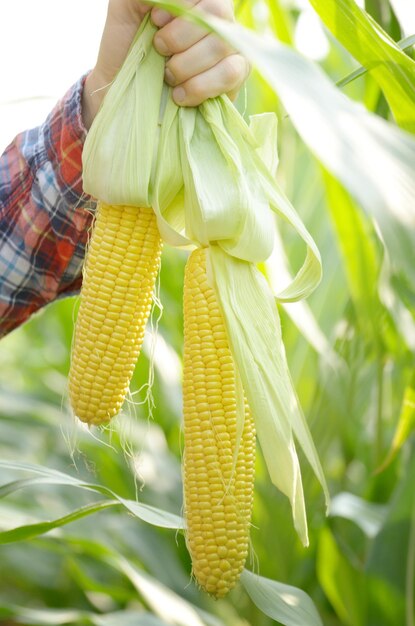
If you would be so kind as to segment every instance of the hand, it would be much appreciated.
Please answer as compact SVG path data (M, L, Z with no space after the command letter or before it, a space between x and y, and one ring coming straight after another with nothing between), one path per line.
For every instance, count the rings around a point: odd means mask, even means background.
M167 57L165 77L166 82L173 87L173 97L177 104L184 106L197 106L205 100L226 93L234 100L249 72L248 62L223 41L204 29L181 18L176 18L156 7L152 8L137 0L109 0L107 17L101 41L97 62L94 68L87 77L83 93L83 118L86 129L90 127L108 88L123 63L138 28L146 13L151 10L151 19L159 29L154 38L154 45L158 52ZM232 21L234 20L232 0L186 0L191 5L196 5L205 11Z
M154 45L158 52L168 58L165 73L165 81L173 88L173 98L177 104L185 106L197 106L205 100L225 93L234 100L249 72L248 61L217 36L201 27L180 18L175 18L168 13L158 8L153 8L151 18L154 24L160 28L154 38ZM233 0L186 0L189 5L196 5L202 10L230 21L234 21Z

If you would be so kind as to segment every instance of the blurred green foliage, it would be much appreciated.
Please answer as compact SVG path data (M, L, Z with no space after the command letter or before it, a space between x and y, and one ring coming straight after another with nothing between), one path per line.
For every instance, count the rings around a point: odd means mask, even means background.
M274 92L255 71L237 104L245 115L275 109L280 119L278 180L315 239L323 256L324 280L309 300L310 311L337 360L312 346L293 320L288 307L281 307L284 340L293 379L319 452L334 500L333 515L325 518L322 493L305 462L303 468L310 529L310 548L303 549L293 529L289 504L271 485L262 458L258 456L251 557L247 567L269 578L301 588L312 597L325 626L414 626L415 561L415 453L411 439L415 424L413 396L415 295L402 274L394 283L384 280L388 255L375 224L343 186L319 164L297 133ZM30 463L68 473L88 483L98 483L125 499L135 500L180 515L182 504L180 458L182 446L181 416L182 288L186 253L164 247L160 284L161 318L157 306L152 316L159 335L154 354L154 384L148 397L149 359L155 334L149 331L131 386L131 397L110 431L92 431L74 422L67 404L67 382L76 298L55 302L0 342L0 459ZM2 531L62 517L77 509L103 500L99 494L66 486L35 484L4 494L0 503L0 624L87 624L110 625L214 624L264 626L276 623L257 608L240 584L225 601L213 602L191 582L189 559L182 533L146 525L117 504L31 539L2 543ZM271 31L287 45L298 45L298 20L308 20L309 29L317 28L303 4L276 0L237 2L239 21L265 36ZM343 92L379 116L392 119L385 99L370 73L349 84ZM357 63L327 29L318 34L327 40L327 53L319 64L334 83L354 69ZM400 24L387 0L367 0L366 8L395 41L402 37ZM292 269L297 269L304 252L288 227L278 224ZM1 467L1 485L23 478L21 474ZM342 12L336 14L335 34L343 32ZM355 495L356 500L344 499L344 493ZM312 1L316 9L324 3Z

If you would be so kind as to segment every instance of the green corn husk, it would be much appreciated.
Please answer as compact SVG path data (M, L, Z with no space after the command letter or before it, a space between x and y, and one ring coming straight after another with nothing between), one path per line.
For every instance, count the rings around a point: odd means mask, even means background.
M259 439L272 482L290 499L295 527L303 543L308 543L304 497L295 441L299 443L324 490L327 503L329 498L322 468L290 377L283 344L276 300L287 302L304 298L317 286L321 277L321 262L317 247L297 214L275 181L277 133L275 114L252 116L249 127L226 96L212 99L195 108L178 108L171 98L171 91L163 82L164 60L151 45L156 28L146 18L134 41L124 65L115 79L91 128L84 147L84 189L94 197L113 205L151 206L155 212L163 240L174 246L202 246L208 248L208 275L223 312L231 349L242 384L239 394L245 392L254 418ZM275 298L268 284L254 264L267 260L273 250L276 214L287 220L305 242L307 251L304 264L290 285ZM243 411L240 411L240 433L243 425ZM240 396L237 404L244 406Z

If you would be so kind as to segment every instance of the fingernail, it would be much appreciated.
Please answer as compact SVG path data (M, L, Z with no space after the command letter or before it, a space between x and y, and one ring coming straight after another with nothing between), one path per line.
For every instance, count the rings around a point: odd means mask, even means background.
M176 83L176 80L174 75L169 68L165 68L165 75L164 73L166 83L167 83L172 86Z
M151 17L154 24L159 27L163 27L169 22L171 18L171 14L164 10L160 9L153 9Z
M173 98L176 103L180 104L181 103L185 101L186 95L185 89L181 87L180 87L173 89Z
M156 49L160 54L164 56L168 56L169 52L168 48L166 44L161 37L156 36L154 39L154 44Z

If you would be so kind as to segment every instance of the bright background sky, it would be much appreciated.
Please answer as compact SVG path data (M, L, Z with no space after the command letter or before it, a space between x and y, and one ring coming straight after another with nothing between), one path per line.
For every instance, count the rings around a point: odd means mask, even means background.
M18 132L41 123L55 103L78 78L94 65L106 14L107 0L0 0L0 56L2 68L2 79L0 85L0 153Z
M107 0L0 0L0 58L2 62L2 79L0 85L0 153L18 132L41 123L55 103L76 80L94 64L105 19ZM294 0L305 11L298 24L296 36L297 47L306 55L317 58L325 53L325 40L318 21L306 0ZM406 29L406 35L415 33L415 0L391 0Z

